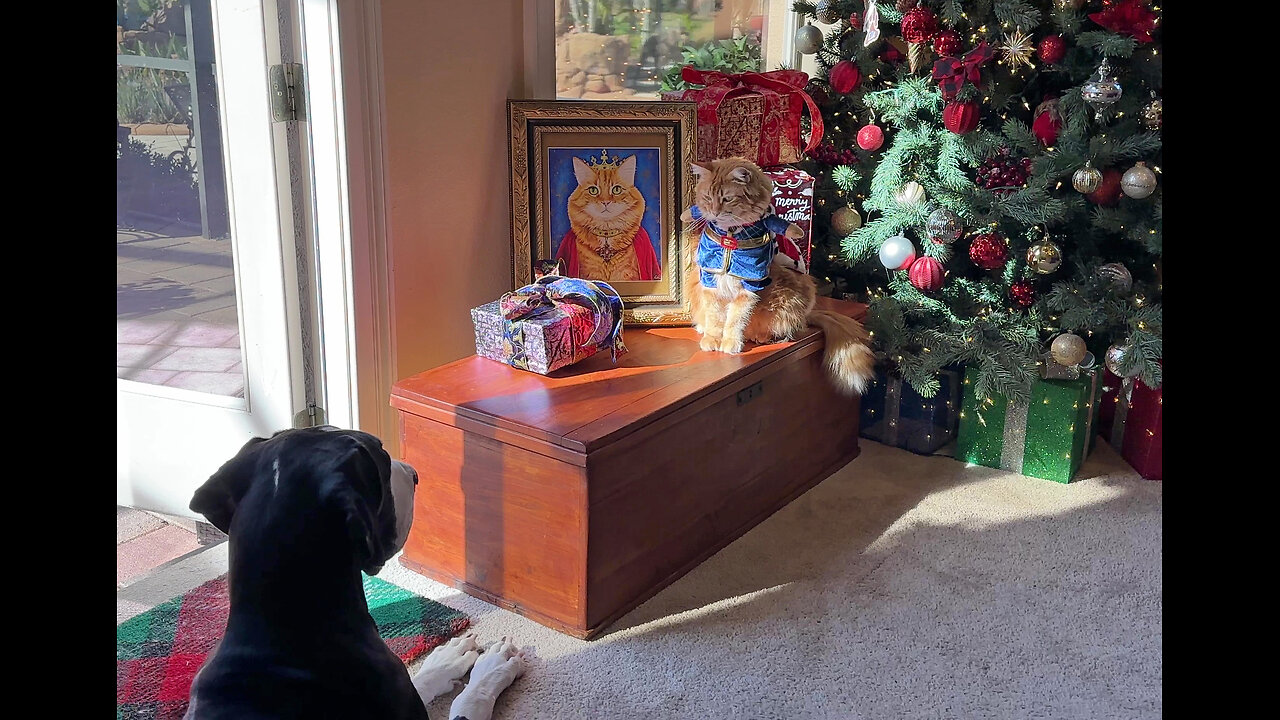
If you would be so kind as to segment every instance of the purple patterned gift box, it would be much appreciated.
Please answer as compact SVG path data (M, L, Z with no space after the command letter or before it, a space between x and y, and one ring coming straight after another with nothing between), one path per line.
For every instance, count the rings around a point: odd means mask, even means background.
M566 304L548 306L518 320L508 321L503 316L500 301L494 301L470 310L475 331L476 355L541 374L546 374L589 357L606 346L589 342L597 324L595 316L589 309L578 305Z

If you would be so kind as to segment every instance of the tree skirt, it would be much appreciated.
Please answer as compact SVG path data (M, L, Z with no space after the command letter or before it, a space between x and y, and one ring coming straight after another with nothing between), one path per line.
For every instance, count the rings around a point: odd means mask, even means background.
M187 708L190 689L195 674L224 633L230 610L226 574L117 625L117 720L180 720ZM384 641L407 664L471 625L467 615L366 574L363 582L370 612Z

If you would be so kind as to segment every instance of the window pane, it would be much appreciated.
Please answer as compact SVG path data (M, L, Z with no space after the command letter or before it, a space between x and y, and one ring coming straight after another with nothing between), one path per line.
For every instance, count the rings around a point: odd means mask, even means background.
M766 68L761 56L770 57L769 48L762 48L762 39L771 36L765 30L769 13L779 17L792 0L556 0L556 77L558 99L656 99L664 89L681 88L679 72L684 64L730 72L758 71Z

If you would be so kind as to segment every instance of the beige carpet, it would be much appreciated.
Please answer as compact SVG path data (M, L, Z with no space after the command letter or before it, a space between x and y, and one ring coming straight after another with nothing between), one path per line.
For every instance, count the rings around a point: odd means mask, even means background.
M1078 482L1066 486L959 463L947 457L922 457L865 440L862 456L621 620L604 636L590 643L569 638L414 574L393 561L380 576L469 613L483 642L507 634L537 649L538 661L498 702L499 720L637 719L1040 718L1160 718L1162 711L1162 483L1142 480L1102 442L1087 462ZM225 570L225 544L118 592L118 621ZM447 697L431 707L431 718L446 718Z

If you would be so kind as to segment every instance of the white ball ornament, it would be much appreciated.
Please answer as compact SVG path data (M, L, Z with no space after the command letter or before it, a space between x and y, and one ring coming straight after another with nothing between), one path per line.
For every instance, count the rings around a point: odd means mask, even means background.
M882 264L889 270L904 270L910 267L917 256L912 242L903 236L899 235L888 238L881 246L879 252L879 258Z
M1153 171L1148 168L1144 162L1139 162L1124 173L1121 179L1121 189L1130 198L1141 199L1148 197L1155 191L1157 184L1157 179Z
M907 205L917 205L921 203L925 200L925 190L917 181L907 181L894 196L899 203Z

